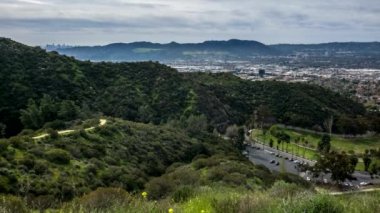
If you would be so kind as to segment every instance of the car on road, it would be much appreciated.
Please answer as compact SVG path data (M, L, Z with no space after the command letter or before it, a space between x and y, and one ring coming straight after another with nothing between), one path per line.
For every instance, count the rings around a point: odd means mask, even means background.
M242 154L244 155L248 155L248 152L247 151L243 151Z
M343 185L347 187L353 187L353 184L350 182L344 182Z
M271 160L270 163L272 164L276 162L275 160Z
M371 184L367 182L360 182L360 184L358 185L363 186L367 186Z
M277 161L275 165L277 165L277 167L280 163Z

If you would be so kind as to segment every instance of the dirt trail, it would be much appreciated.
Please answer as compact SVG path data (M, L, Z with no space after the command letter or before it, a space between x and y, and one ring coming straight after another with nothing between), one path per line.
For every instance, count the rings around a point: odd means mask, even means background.
M61 135L68 135L72 134L77 131L79 130L72 130L68 129L70 130L64 130L58 131L58 134ZM49 136L49 134L45 133L43 134L42 134L38 136L32 137L32 139L37 140L45 138ZM99 121L99 125L97 126L104 126L107 122L107 120L105 119L100 119ZM96 126L91 127L87 128L86 127L85 131L90 131L94 130Z

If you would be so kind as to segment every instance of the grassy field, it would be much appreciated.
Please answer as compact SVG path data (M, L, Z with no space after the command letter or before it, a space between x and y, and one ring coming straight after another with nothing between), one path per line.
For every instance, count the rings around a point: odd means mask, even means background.
M317 151L315 150L322 136L317 134L312 134L307 132L297 131L283 128L279 128L283 131L288 134L291 138L291 143L286 146L286 144L283 145L285 151L313 160L317 159ZM380 148L380 136L376 135L376 136L360 138L346 138L334 136L331 137L331 149L337 151L344 151L350 153L354 153L359 155L364 153L366 149L376 149ZM260 139L262 141L268 146L271 138L274 142L272 146L276 148L277 144L277 139L272 135L268 131L266 135L264 136L261 130L255 129L251 132L251 137ZM357 170L362 171L365 169L361 158L356 168ZM295 139L299 137L303 137L308 143L306 144L302 142L296 144ZM279 145L279 149L283 148L281 143L281 145Z

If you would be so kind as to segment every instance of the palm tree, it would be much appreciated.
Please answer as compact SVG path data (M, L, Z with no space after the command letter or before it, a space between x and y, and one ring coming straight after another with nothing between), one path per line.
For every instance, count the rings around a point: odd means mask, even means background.
M306 148L307 147L309 142L305 139L304 141L305 145L305 146ZM305 159L305 155L306 149L305 147L304 150L303 156Z

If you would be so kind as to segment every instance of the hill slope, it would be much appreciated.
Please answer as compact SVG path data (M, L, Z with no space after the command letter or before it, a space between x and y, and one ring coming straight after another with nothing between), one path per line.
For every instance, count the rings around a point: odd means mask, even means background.
M40 48L32 48L7 39L0 39L0 78L1 82L0 107L0 123L7 125L7 135L15 134L25 127L35 129L41 128L46 122L53 122L52 126L62 126L62 121L69 121L78 118L85 118L97 112L134 121L160 123L194 114L204 114L213 126L223 129L226 124L236 123L240 124L249 120L254 110L261 105L267 106L279 122L303 127L322 126L324 119L330 114L334 114L336 118L343 117L351 119L366 113L363 106L338 94L319 87L302 84L291 84L279 82L252 82L240 79L230 74L180 73L173 69L157 63L148 62L134 63L95 63L78 61L73 58L61 56L53 52L48 53Z

